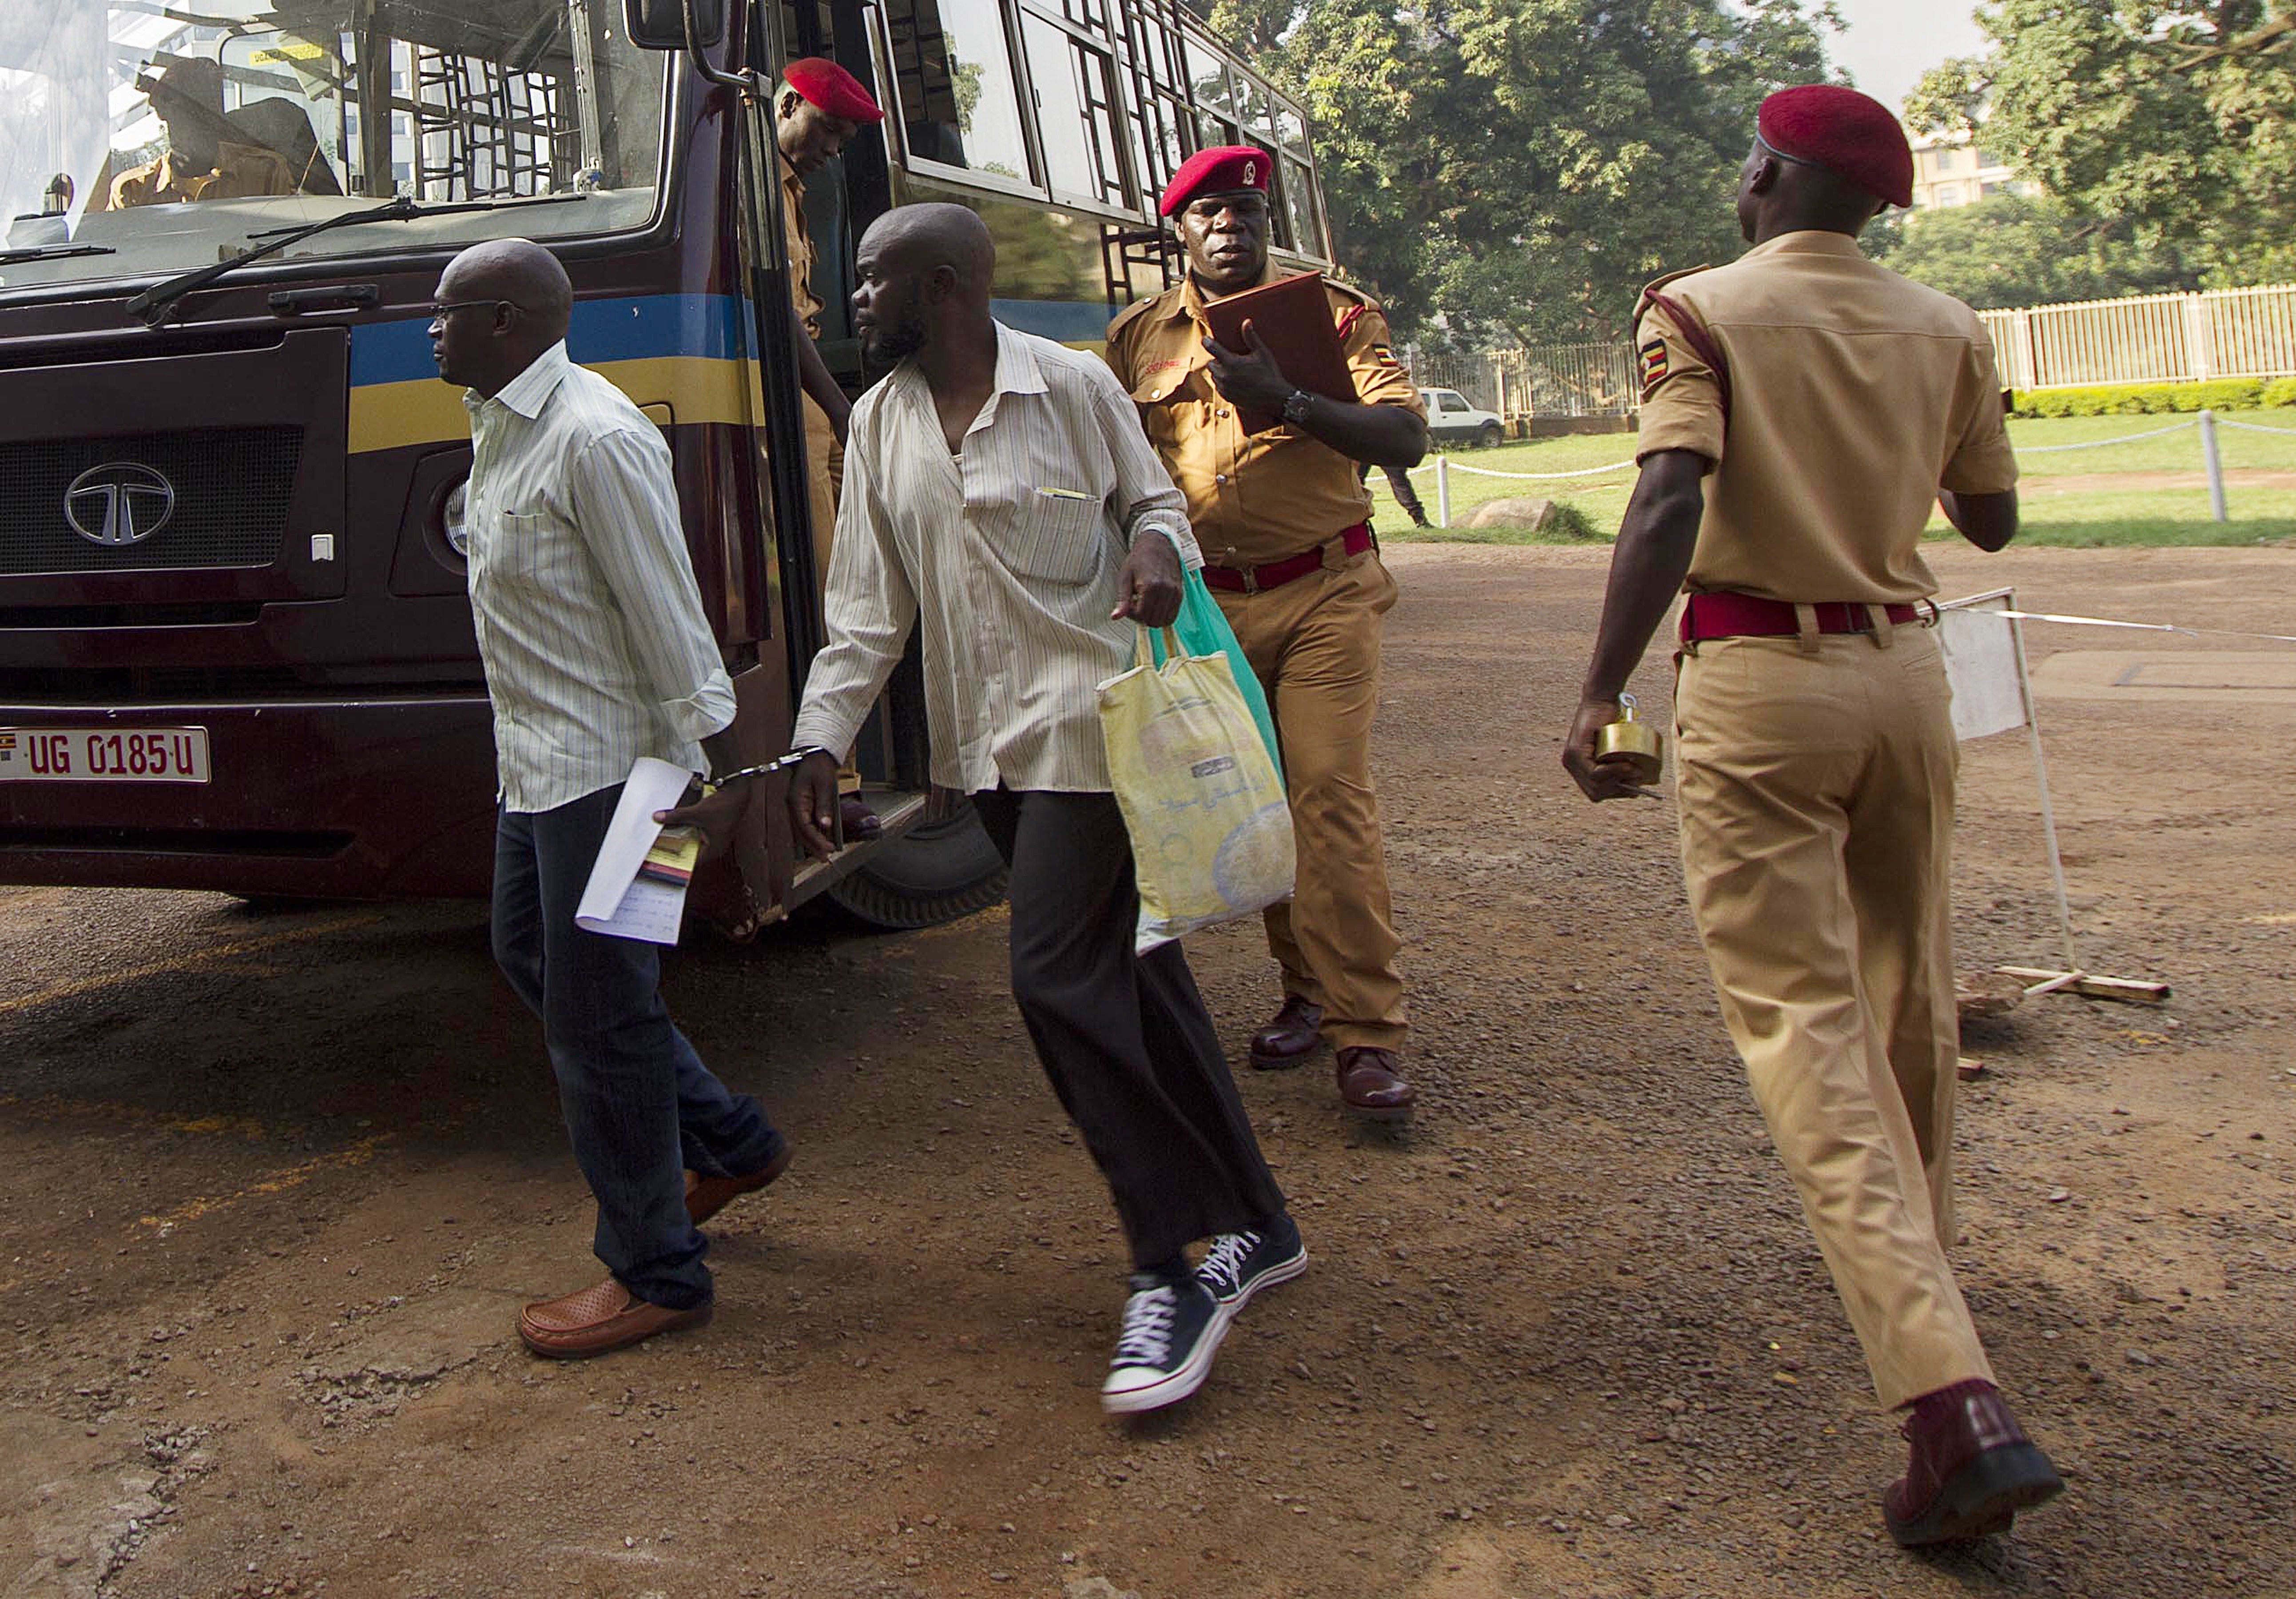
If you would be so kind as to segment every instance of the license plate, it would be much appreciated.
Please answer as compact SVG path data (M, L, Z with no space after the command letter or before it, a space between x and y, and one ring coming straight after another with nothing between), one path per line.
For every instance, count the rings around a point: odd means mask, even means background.
M208 783L210 777L207 729L197 727L78 729L0 727L0 782Z

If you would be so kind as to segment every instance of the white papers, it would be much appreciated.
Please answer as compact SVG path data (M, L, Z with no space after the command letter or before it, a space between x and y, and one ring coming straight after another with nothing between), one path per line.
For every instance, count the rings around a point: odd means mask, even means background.
M625 785L575 915L578 926L587 931L668 945L677 943L686 888L636 876L640 864L662 831L652 813L677 806L693 775L685 769L650 757L638 758Z

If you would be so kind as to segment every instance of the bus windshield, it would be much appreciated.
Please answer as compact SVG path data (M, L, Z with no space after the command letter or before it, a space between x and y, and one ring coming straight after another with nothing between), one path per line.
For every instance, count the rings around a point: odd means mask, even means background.
M426 202L506 202L446 216L347 226L319 234L281 258L352 255L501 236L594 234L643 226L655 215L661 176L665 59L627 43L616 0L42 0L0 9L0 289L180 271L235 254L255 236L308 225L398 195ZM518 200L571 196L582 202L522 207Z

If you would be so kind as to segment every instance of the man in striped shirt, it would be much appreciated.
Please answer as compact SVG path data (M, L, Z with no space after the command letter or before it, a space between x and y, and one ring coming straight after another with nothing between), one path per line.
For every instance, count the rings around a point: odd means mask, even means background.
M829 852L836 758L862 725L921 619L934 783L969 793L1010 867L1013 991L1044 1068L1108 1183L1131 1247L1134 1272L1103 1406L1114 1413L1150 1410L1184 1398L1201 1384L1230 1319L1254 1291L1304 1270L1306 1253L1240 1103L1218 1041L1177 943L1134 955L1137 903L1130 846L1111 786L1097 717L1095 685L1133 663L1138 626L1163 626L1178 612L1185 562L1201 562L1181 498L1142 432L1132 404L1100 359L998 324L988 310L995 249L979 217L953 204L891 210L870 229L859 250L855 324L877 354L900 365L856 406L828 591L828 645L814 662L792 738L808 754L789 792L797 832L817 855ZM1202 1264L1192 1269L1184 1250L1210 1238Z
M787 1165L789 1148L752 1097L728 1093L669 1020L659 993L657 947L580 930L575 910L633 762L648 755L692 769L734 770L735 696L705 615L684 537L666 447L654 424L607 381L571 363L566 349L572 288L554 256L526 240L480 243L458 256L442 274L430 332L441 378L465 386L474 448L466 503L470 599L494 713L501 795L492 915L495 955L514 990L541 1017L574 1152L599 1204L594 1249L611 1274L597 1285L524 1308L518 1332L537 1355L589 1357L708 1318L712 1292L699 1224L735 1196L769 1183ZM763 848L744 783L723 788L697 821L749 855Z

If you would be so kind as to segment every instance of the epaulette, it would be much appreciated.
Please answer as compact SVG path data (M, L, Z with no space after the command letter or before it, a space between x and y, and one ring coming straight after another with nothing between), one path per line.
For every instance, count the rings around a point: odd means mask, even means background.
M1132 302L1115 316L1108 325L1105 337L1112 341L1119 330L1161 302L1169 295L1179 292L1177 287Z
M1710 266L1703 265L1663 275L1646 284L1641 291L1634 312L1636 322L1652 306L1653 294L1670 283L1710 269Z
M1365 308L1373 309L1379 309L1378 302L1367 293L1350 283L1340 282L1326 275L1324 281L1326 287Z

